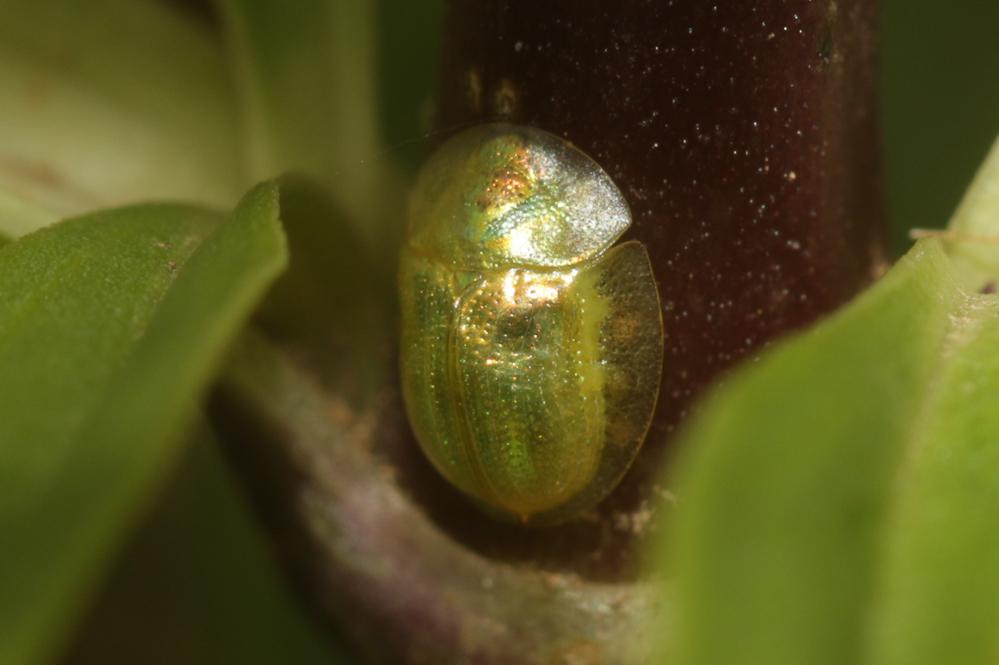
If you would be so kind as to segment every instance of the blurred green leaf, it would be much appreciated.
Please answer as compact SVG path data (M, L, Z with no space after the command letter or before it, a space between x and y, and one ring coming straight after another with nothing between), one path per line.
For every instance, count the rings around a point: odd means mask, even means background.
M954 258L963 280L973 287L979 287L990 281L999 280L999 214L999 141L997 141L950 222L951 238L946 238L949 252Z
M385 187L379 173L375 65L375 4L366 0L301 0L291 3L280 0L216 0L230 47L243 110L244 146L251 174L257 179L269 178L288 171L302 171L328 182L338 201L352 221L369 221Z
M995 514L999 504L999 295L979 294L968 297L962 306L951 312L950 341L934 383L926 387L930 407L913 414L913 432L898 477L886 529L886 551L882 562L880 592L875 604L874 663L889 665L975 665L994 661L999 651L999 535ZM999 269L999 141L951 223L950 251L963 282L971 286L996 285Z
M919 245L881 283L838 316L770 355L720 389L695 422L681 444L687 453L675 485L681 500L670 534L674 545L678 626L678 664L770 663L860 663L862 611L871 598L878 539L895 470L912 431L911 421L926 405L924 387L935 378L939 352L948 332L948 312L960 305L961 293L946 274L946 258L935 241Z
M83 3L72 0L5 0L0 5L0 127L0 186L26 200L65 216L96 208L155 198L176 198L230 207L244 188L239 170L234 97L220 46L206 29L161 3L148 0L95 0Z
M678 627L670 648L677 664L704 664L981 663L996 653L999 618L999 539L994 520L999 481L999 298L981 293L983 264L971 262L962 247L982 241L963 234L999 235L999 143L955 220L952 256L935 239L922 241L877 284L842 312L730 378L696 416L681 443L685 452L675 478L680 502L668 532ZM987 266L995 280L999 263Z
M206 426L199 431L162 498L120 557L95 609L78 632L66 663L76 665L222 665L308 665L346 663L346 658L333 650L299 598L292 594L270 549L219 451L216 438Z
M57 215L41 208L28 203L16 196L0 188L0 245L30 232L57 221Z
M175 456L181 434L225 347L285 262L284 239L279 226L276 187L255 188L228 219L199 209L174 205L147 205L98 213L45 228L0 250L0 467L3 501L0 505L0 625L4 626L0 663L34 663L53 653L95 584L110 555Z
M956 333L963 339L936 380L933 408L914 416L919 431L912 437L898 480L887 527L887 550L882 567L881 595L876 599L874 663L896 665L977 665L994 661L999 647L999 531L996 527L996 512L999 502L999 315L992 295L968 302L965 310L956 314L964 319Z

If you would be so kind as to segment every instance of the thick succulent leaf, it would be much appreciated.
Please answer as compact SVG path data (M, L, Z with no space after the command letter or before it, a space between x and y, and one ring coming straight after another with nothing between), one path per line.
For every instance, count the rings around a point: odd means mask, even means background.
M0 623L0 663L36 662L53 651L95 582L110 553L175 456L181 434L226 345L285 262L285 244L277 218L277 195L274 186L263 186L251 192L228 219L200 209L175 205L146 205L97 213L48 227L0 249L0 484L4 495L0 507Z
M177 198L230 207L242 191L236 140L234 98L220 47L206 29L162 3L145 0L98 0L82 3L71 0L10 0L3 2L0 29L0 149L0 187L62 215L154 198Z
M941 238L921 241L874 287L841 312L731 377L701 409L681 442L684 452L673 480L681 499L668 530L668 548L678 624L666 647L680 664L980 663L996 652L999 609L999 544L994 517L999 488L999 298L979 291L985 271L959 248L999 233L999 214L995 194L999 150L995 150L955 220L949 255ZM986 266L995 275L999 263Z
M984 163L950 223L949 233L945 238L948 242L948 250L955 260L955 265L971 288L980 288L999 279L999 140Z
M671 528L675 549L679 663L858 663L861 622L874 580L878 537L895 470L911 432L912 416L925 406L923 388L934 378L937 357L948 332L948 311L963 299L960 290L947 278L946 257L935 241L919 247L868 294L825 325L787 345L726 385L699 416L682 444L687 452L676 484L681 501Z
M363 0L302 0L292 3L279 0L217 0L230 48L243 110L244 141L250 173L257 179L269 178L287 171L302 171L329 181L339 202L353 220L369 220L376 187L381 187L375 162L379 145L376 130L374 4Z
M993 661L999 652L999 533L996 516L999 505L999 295L983 293L973 295L950 313L950 339L934 383L926 387L930 407L913 414L913 433L898 475L886 532L886 550L881 570L880 592L876 600L872 663L891 665L974 665ZM952 221L949 251L964 283L971 289L993 290L999 274L999 141Z
M890 665L976 665L993 661L999 651L999 535L996 517L999 500L999 310L994 295L975 297L954 313L953 342L949 358L936 377L927 408L913 414L913 432L898 477L885 530L887 547L882 565L871 663Z

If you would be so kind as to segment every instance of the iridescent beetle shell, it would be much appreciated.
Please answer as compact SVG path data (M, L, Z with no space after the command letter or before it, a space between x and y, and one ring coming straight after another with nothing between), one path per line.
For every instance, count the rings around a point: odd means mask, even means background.
M608 175L589 157L560 138L537 129L497 124L477 127L454 136L433 155L419 175L411 203L408 235L400 263L402 389L410 421L425 455L452 484L493 512L525 523L559 522L599 502L618 484L644 440L656 402L662 363L663 331L657 288L645 248L635 240L612 246L632 221L626 202Z

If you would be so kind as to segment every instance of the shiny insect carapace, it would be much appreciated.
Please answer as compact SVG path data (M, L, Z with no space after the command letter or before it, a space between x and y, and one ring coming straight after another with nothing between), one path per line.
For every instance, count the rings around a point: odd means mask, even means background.
M619 483L645 438L656 403L662 364L663 330L657 287L644 246L635 240L613 245L632 222L628 206L615 184L595 161L556 135L526 127L492 123L464 131L446 142L423 167L413 192L407 239L402 252L399 277L402 323L400 358L403 394L412 427L425 454L443 476L494 514L525 523L542 524L563 521L598 503Z

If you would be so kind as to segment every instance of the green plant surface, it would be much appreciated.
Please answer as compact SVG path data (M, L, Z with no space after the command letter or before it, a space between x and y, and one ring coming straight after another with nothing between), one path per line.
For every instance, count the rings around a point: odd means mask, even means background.
M206 425L196 430L171 481L144 523L121 553L92 614L78 629L67 661L76 665L106 665L110 662L150 665L275 665L307 665L351 662L332 651L318 624L290 588L269 548L211 430Z
M987 236L999 235L999 142L955 218L947 252L941 239L922 240L874 287L841 312L731 377L698 413L680 444L685 452L673 476L681 501L666 532L678 627L667 648L682 665L741 663L886 663L981 663L993 658L999 645L994 629L999 621L999 541L994 526L995 501L999 494L999 358L999 298L978 289L999 275L999 262L981 260L993 249L967 253Z
M253 179L269 178L288 171L302 171L325 180L351 220L371 220L376 188L385 188L374 163L380 148L377 126L374 33L375 17L374 4L363 0L276 2L265 0L216 0L229 49L243 115L243 155Z
M896 491L889 508L879 596L875 605L874 662L889 665L974 665L995 661L999 651L999 532L996 528L996 510L999 505L999 297L993 294L973 294L950 313L950 340L942 355L935 383L926 387L931 407L913 414L913 433L898 473ZM999 235L999 141L950 224L949 250L963 283L973 288L994 283L999 276L999 246L989 241Z
M97 213L51 226L0 249L0 377L0 484L4 489L0 520L5 545L0 551L0 625L4 626L0 663L36 663L55 652L122 537L174 459L184 429L227 344L286 262L285 241L279 225L276 187L267 184L252 191L229 218L196 208L176 205L145 205Z
M960 345L936 380L934 407L916 417L917 434L913 437L899 473L897 494L892 502L886 529L887 539L873 646L874 662L892 665L975 665L994 661L999 651L999 536L995 517L999 499L999 413L996 403L999 385L999 311L984 298L970 302L959 326Z
M239 165L234 98L221 46L205 29L160 3L145 0L98 0L82 3L71 0L4 0L0 25L0 144L0 187L65 217L98 208L153 199L175 198L228 207L234 204L244 187Z
M958 207L949 225L949 233L944 236L948 246L948 251L955 259L955 269L961 272L961 278L973 288L977 288L999 279L999 190L999 151L995 146Z
M25 201L9 192L0 189L0 245L54 222L58 219L57 215Z

